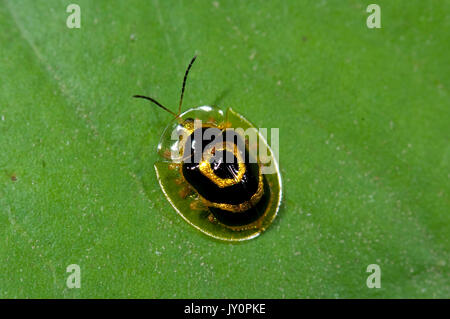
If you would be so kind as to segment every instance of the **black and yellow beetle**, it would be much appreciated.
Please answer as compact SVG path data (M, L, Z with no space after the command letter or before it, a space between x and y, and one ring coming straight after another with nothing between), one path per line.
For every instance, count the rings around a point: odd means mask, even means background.
M176 114L152 98L140 95L134 97L146 99L175 116L172 122L166 127L158 147L158 152L161 156L161 160L155 163L157 177L163 192L176 211L190 224L207 235L223 240L238 241L254 238L264 231L272 222L276 216L281 202L281 178L276 159L262 134L248 121L242 116L229 108L224 112L218 108L209 106L201 106L181 113L181 109L187 76L196 58L195 56L191 61L184 75L178 114ZM268 163L275 168L269 173L263 173L263 167ZM261 149L266 156L263 164L261 160ZM249 139L249 134L257 138Z

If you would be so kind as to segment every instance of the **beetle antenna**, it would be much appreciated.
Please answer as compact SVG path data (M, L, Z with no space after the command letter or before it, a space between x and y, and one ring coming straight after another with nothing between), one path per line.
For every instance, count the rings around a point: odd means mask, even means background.
M197 57L198 56L194 56L190 62L185 73L183 81L181 94L179 106L178 115L181 114L181 110L183 99L185 88L187 78L189 71Z
M164 106L154 99L150 97L139 95L135 95L132 97L136 98L140 98L148 100L152 102L161 108L177 117L178 115L173 112Z

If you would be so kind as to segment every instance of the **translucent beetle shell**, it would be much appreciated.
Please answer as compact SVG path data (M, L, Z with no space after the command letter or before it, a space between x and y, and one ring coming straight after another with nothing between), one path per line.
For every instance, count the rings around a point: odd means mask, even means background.
M216 107L200 106L186 111L178 115L165 128L157 148L160 159L155 164L157 179L164 194L177 213L190 225L207 235L220 240L233 241L241 241L255 238L270 226L276 216L281 203L282 191L281 178L276 158L263 135L245 118L230 108L224 111ZM207 130L226 137L224 141L205 138ZM187 74L196 57L193 58L186 72L180 102L180 110ZM273 169L264 173L263 167L269 163ZM136 96L148 99L163 108L167 109L151 98ZM232 142L227 141L230 134L234 134ZM198 162L192 159L198 155ZM224 155L230 155L232 161ZM250 139L248 133L253 132ZM265 157L263 162L261 156Z

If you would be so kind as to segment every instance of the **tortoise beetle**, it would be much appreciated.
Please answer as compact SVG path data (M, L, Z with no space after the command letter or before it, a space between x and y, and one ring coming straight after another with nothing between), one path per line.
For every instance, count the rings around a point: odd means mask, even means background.
M157 148L161 159L155 163L156 176L163 192L167 199L180 216L192 226L213 238L229 241L242 241L257 237L270 225L276 216L280 206L282 194L282 183L277 161L264 136L245 118L230 108L225 111L213 106L200 106L180 113L188 74L196 58L196 55L189 64L184 76L178 113L173 112L151 97L136 94L134 97L148 100L173 115L174 119L165 128ZM269 174L263 174L264 164L270 162L273 168ZM248 136L249 131L254 133L250 143ZM265 157L263 164L261 158L263 152Z

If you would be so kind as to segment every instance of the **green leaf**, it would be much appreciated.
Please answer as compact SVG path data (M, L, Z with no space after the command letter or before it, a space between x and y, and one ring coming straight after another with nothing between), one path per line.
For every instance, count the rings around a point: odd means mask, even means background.
M367 4L360 1L98 1L78 0L81 11L81 29L69 29L66 25L68 1L4 1L0 3L1 33L0 84L0 298L84 298L105 297L194 298L421 297L450 297L449 266L449 71L449 2L380 1L382 29L367 29ZM206 104L232 108L261 128L280 128L280 165L283 178L283 204L276 220L261 237L238 244L217 242L195 230L178 216L160 190L153 165L157 158L156 145L171 115L130 97L137 93L151 96L176 111L184 70L194 54L199 54L187 84L184 109ZM66 267L71 264L81 265L81 289L68 289ZM381 289L366 287L367 265L378 264L381 269Z

